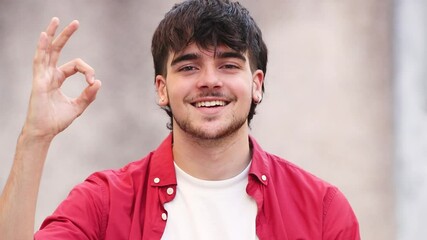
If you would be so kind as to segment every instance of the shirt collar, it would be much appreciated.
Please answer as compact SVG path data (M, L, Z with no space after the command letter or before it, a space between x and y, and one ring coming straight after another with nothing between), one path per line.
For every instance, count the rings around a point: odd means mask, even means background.
M267 186L270 179L270 172L268 163L267 159L269 158L265 152L252 136L249 136L249 140L252 152L252 162L249 173L250 175L254 175L261 183Z
M149 180L151 185L160 187L164 186L175 185L177 184L175 171L174 164L172 148L172 134L169 134L166 138L153 153L150 165L150 169Z
M160 187L164 186L175 185L177 184L175 169L174 164L172 149L172 132L166 138L153 153L151 161L150 168L149 180L152 186L156 186ZM262 184L267 185L270 179L270 173L267 159L267 155L261 147L252 136L249 136L249 140L252 152L252 161L251 166L249 172L250 175L254 175Z

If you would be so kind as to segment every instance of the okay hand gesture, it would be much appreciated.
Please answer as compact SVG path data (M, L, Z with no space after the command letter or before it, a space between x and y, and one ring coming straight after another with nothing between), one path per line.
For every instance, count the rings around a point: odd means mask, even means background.
M101 86L101 82L95 79L94 69L82 60L78 58L68 62L57 68L57 63L62 49L72 35L77 30L79 25L78 21L73 21L55 38L55 34L59 24L59 18L53 18L50 23L45 32L41 33L38 43L33 63L33 78L31 96L26 121L22 132L31 136L51 139L57 134L69 126L88 106L95 98L97 93ZM61 91L61 87L65 80L76 73L82 73L84 76L88 85L81 93L79 97L73 98L68 97Z

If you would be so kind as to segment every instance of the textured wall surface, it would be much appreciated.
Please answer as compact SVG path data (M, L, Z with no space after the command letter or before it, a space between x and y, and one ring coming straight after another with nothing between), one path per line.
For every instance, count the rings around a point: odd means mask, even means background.
M427 1L421 1L411 0L409 1L396 1L395 48L396 63L395 74L395 110L396 132L396 180L397 188L396 195L398 234L398 240L424 239L427 234L427 229L424 224L427 214L427 127L427 39Z
M246 0L242 2L251 12L263 31L270 52L265 97L252 124L252 133L266 150L286 158L339 187L349 199L360 221L363 239L390 240L395 238L394 210L392 104L391 18L392 6L390 0L333 1L283 0L262 1ZM62 63L79 56L93 66L103 86L95 103L69 128L55 139L51 147L45 168L39 196L36 226L52 211L73 187L94 171L118 167L142 157L158 145L168 132L165 126L168 119L155 102L150 44L152 33L164 14L177 1L167 0L128 1L98 0L87 0L60 1L0 0L0 127L0 189L4 186L12 162L16 140L24 119L30 90L32 58L39 33L47 24L52 16L59 16L63 25L77 18L82 26L63 51ZM74 77L64 84L64 92L76 96L84 84L82 77Z

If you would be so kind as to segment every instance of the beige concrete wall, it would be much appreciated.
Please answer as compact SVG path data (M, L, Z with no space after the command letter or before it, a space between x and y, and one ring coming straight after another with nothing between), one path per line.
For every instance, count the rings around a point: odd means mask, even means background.
M360 220L363 239L387 240L394 239L394 210L392 169L391 86L391 0L338 1L278 0L264 1L246 0L241 2L248 7L263 30L270 52L270 60L266 82L266 94L252 125L253 133L266 149L290 160L339 187L347 196ZM25 115L31 79L31 62L37 37L52 16L58 16L64 24L74 19L80 19L81 28L65 49L62 61L80 56L95 68L104 85L97 100L80 119L56 139L49 154L41 186L37 216L37 226L67 194L72 187L94 171L110 168L117 168L146 154L155 147L167 133L166 127L167 117L155 104L152 63L149 50L151 35L158 22L175 1L169 0L130 1L96 0L53 1L0 0L0 124L3 130L0 135L0 188L4 185L13 157L15 142ZM74 78L65 84L65 92L75 96L83 84L83 79Z

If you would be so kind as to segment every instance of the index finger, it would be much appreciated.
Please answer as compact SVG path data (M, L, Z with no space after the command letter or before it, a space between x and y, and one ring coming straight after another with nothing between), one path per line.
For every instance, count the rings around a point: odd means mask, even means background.
M61 86L63 82L67 78L76 73L79 72L85 75L86 80L89 85L93 84L95 79L94 78L95 72L93 68L81 59L78 58L65 64L58 68L62 73L64 76L64 78L60 78L58 83Z

